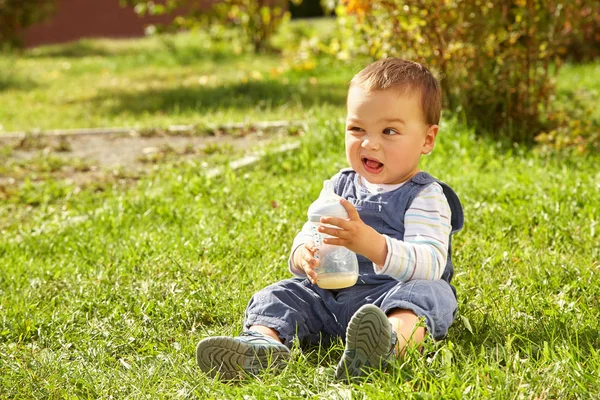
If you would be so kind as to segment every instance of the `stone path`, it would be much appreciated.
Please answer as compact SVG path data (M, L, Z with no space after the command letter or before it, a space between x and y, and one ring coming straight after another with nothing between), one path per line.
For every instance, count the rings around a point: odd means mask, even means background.
M66 166L57 172L57 176L83 182L93 179L102 171L118 169L133 173L141 172L149 166L174 157L201 159L216 152L238 154L239 159L233 160L233 166L254 162L260 155L260 147L269 144L275 139L284 139L288 147L296 135L301 135L304 129L302 123L281 121L251 124L232 124L220 126L200 133L189 126L175 126L162 131L152 131L140 132L124 128L53 131L29 134L22 133L0 134L0 149L5 149L0 154L0 162L5 168L0 167L0 185L14 184L23 178L29 164L33 165L41 157L50 155L63 159ZM210 174L219 173L216 169L207 166ZM12 174L10 165L21 165ZM79 167L67 167L75 161L79 161ZM279 151L285 151L287 146L282 146ZM249 149L254 149L252 153L248 154ZM82 168L81 162L86 163Z

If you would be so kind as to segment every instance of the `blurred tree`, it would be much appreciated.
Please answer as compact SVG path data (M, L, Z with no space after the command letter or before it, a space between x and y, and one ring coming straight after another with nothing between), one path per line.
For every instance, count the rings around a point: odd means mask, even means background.
M254 51L258 53L270 50L269 40L282 22L290 18L288 7L290 1L298 6L303 0L217 0L210 10L205 10L205 3L192 0L166 0L160 3L149 0L121 0L121 4L125 6L134 6L135 11L140 15L155 15L178 12L179 16L175 18L172 25L162 28L172 30L189 29L219 25L226 25L238 27L242 35L242 39L252 45Z
M55 10L55 0L0 0L0 44L6 46L17 46L21 45L20 36L24 28L48 18Z

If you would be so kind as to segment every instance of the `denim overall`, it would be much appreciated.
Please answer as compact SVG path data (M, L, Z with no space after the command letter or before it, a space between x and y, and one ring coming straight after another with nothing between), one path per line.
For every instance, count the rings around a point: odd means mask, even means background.
M246 330L253 325L264 325L277 331L284 344L290 346L293 338L298 337L300 344L318 344L339 337L344 338L347 326L352 315L364 304L374 304L387 313L394 309L406 309L425 319L428 331L435 340L446 336L448 329L454 320L457 309L456 291L450 283L454 273L451 257L451 244L449 244L447 263L441 281L417 280L401 282L387 275L379 275L374 272L372 262L359 254L359 277L356 285L345 289L333 290L322 289L304 278L293 278L275 283L256 293L247 306L244 325ZM420 172L398 189L378 194L372 194L358 182L359 177L352 169L344 169L334 177L336 193L350 201L356 208L363 222L370 226L380 233L399 240L404 240L404 215L419 192L432 183L439 182L451 208L451 235L462 228L464 220L462 207L457 195L449 186L424 172Z

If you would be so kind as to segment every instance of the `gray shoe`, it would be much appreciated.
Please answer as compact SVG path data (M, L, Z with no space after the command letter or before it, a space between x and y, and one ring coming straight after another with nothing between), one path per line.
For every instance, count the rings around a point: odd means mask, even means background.
M257 332L247 331L236 337L229 337L223 336L206 338L199 342L196 349L196 361L201 370L213 377L218 376L224 380L231 380L242 379L249 375L255 375L264 369L271 368L275 371L283 369L291 356L290 350L286 346L267 336Z
M353 377L359 377L365 375L369 369L383 369L395 359L395 349L397 338L385 313L378 307L371 304L363 305L352 317L347 328L345 350L335 372L335 379L340 380L346 380Z

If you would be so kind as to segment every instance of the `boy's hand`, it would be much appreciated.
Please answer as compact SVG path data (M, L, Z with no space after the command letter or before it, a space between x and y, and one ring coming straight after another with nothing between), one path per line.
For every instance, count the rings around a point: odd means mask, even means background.
M371 227L365 224L361 219L355 207L345 199L339 200L348 213L350 218L346 219L335 217L322 217L319 222L335 226L339 228L318 227L318 231L333 236L333 238L326 238L322 241L327 244L343 246L356 253L364 256L377 265L384 265L387 255L387 245L384 237Z
M314 241L308 241L308 242L298 247L295 251L293 260L294 266L297 270L304 271L311 283L316 284L317 280L317 274L315 270L319 265L320 261L313 256L318 249L314 246Z

